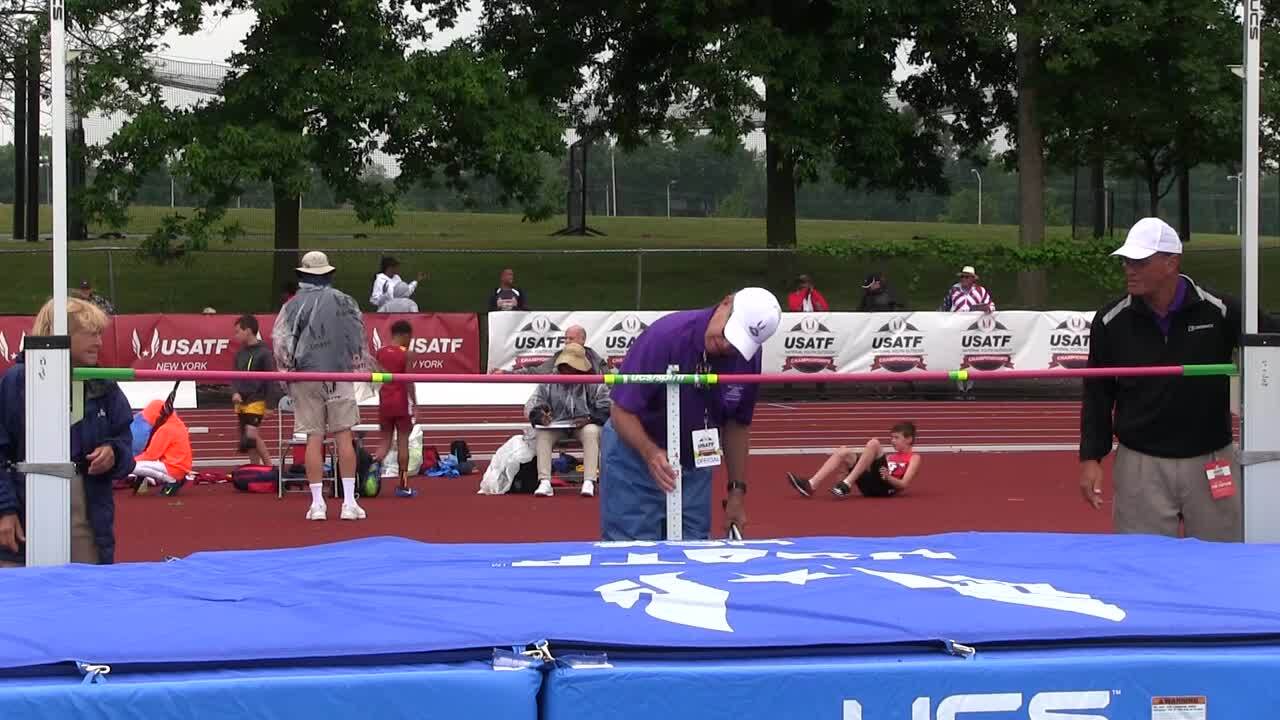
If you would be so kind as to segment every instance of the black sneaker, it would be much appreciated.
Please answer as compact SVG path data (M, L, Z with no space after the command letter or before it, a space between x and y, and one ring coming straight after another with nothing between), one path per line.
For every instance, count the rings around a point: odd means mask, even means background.
M792 487L804 497L810 497L812 493L812 488L808 480L802 480L790 472L786 472L787 478Z
M850 495L850 488L843 482L837 482L830 490L831 494L838 497L844 497Z

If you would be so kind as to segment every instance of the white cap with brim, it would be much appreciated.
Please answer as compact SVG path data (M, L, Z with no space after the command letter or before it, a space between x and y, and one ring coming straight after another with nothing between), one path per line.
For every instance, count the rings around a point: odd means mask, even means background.
M1133 225L1128 232L1125 242L1120 248L1113 252L1111 256L1118 256L1134 260L1143 260L1157 253L1182 254L1182 245L1176 231L1161 219L1154 217L1148 217L1140 220Z
M744 359L751 361L760 350L761 346L776 332L781 320L781 310L779 302L771 292L763 288L753 287L743 289L734 294L732 310L724 330L724 334L729 343L737 349Z
M320 251L310 251L304 255L300 267L297 268L298 272L313 275L326 275L335 271L337 269L330 265L326 255Z

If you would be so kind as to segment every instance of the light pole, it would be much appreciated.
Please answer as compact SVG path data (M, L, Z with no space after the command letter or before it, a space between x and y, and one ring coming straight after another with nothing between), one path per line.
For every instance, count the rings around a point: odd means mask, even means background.
M667 217L670 218L671 216L671 201L670 190L671 186L672 186L678 182L675 180L670 180L667 185Z
M978 225L982 225L982 178L981 174L977 169L971 168L971 172L977 177L978 185Z

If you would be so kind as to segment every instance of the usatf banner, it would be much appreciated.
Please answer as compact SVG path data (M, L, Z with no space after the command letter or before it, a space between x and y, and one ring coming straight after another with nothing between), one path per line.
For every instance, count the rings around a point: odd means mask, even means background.
M887 376L915 370L983 370L1077 368L1087 365L1092 312L1055 311L1051 312L1010 311L993 313L784 313L778 332L764 346L763 371L773 373L817 374L827 372L884 372ZM631 344L653 321L669 313L660 311L591 312L501 312L489 314L488 370L512 370L542 363L563 347L565 330L577 324L585 329L588 344L613 367L619 367Z
M104 333L100 366L145 369L201 371L232 370L237 346L233 339L233 327L238 315L148 315L116 315ZM366 337L371 355L391 340L390 326L400 318L409 321L414 333L410 343L410 373L477 373L481 371L478 320L475 314L438 314L428 313L407 315L368 313L364 315ZM2 316L0 320L0 371L11 367L32 327L33 318L24 316ZM270 346L274 315L256 315L263 340Z

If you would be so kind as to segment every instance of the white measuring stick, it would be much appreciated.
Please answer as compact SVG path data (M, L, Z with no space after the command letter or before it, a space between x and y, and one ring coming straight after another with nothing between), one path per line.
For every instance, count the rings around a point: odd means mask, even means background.
M674 489L667 494L667 504L666 517L667 525L666 540L671 541L681 541L683 524L682 487L682 478L680 450L681 444L680 388L677 382L668 382L666 386L667 392L667 448L668 460L676 474ZM668 374L674 375L679 372L679 365L670 365L667 370Z

